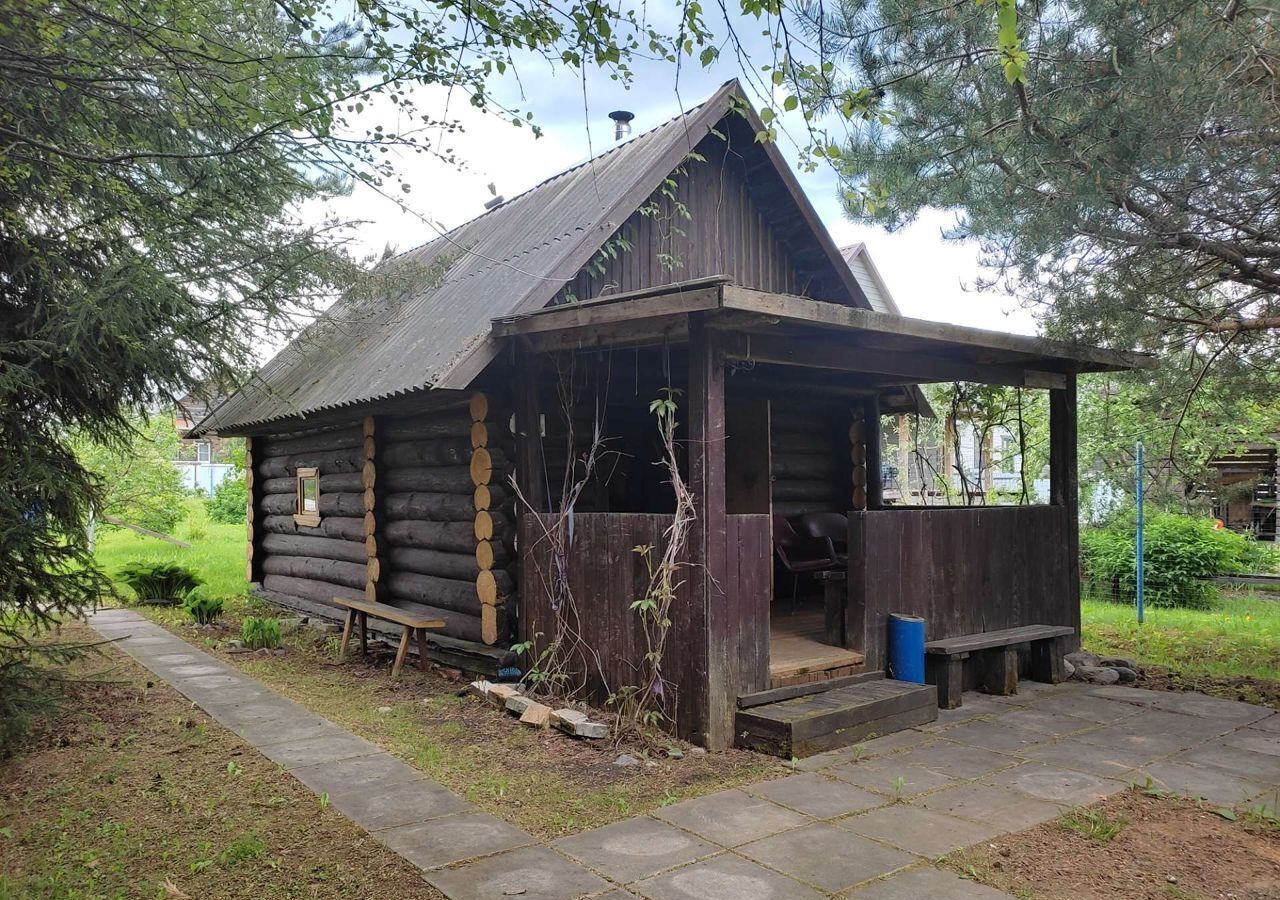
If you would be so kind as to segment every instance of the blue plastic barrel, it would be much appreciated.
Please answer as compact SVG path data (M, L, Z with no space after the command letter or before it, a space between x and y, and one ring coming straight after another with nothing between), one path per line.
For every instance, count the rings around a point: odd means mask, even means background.
M889 616L888 627L889 678L919 684L925 684L924 649L926 625L925 619L915 616L894 613Z

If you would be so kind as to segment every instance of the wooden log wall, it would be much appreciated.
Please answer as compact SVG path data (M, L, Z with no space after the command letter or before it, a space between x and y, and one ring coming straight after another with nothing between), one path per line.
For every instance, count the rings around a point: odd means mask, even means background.
M865 628L867 669L883 668L886 662L887 620L889 613L915 614L927 619L927 639L931 640L1027 625L1068 625L1078 628L1079 602L1072 583L1078 565L1069 548L1070 521L1075 515L1064 506L1021 506L1013 507L892 509L855 513L850 516L849 610L863 610L864 622L847 622L847 628Z
M485 393L471 394L464 407L429 415L379 420L379 433L388 439L377 458L379 492L378 569L388 597L399 604L414 603L446 619L445 635L491 645L507 642L515 608L514 499L508 487L512 456L509 411L493 403Z
M847 512L850 508L854 467L850 451L850 414L847 408L810 404L782 404L774 403L771 416L771 451L772 509L775 514L790 516L811 512Z
M476 393L445 410L402 417L366 417L355 423L255 438L250 449L250 565L266 591L331 606L334 596L394 603L445 619L444 637L491 645L507 643L515 608L514 497L507 486L512 457L508 410L493 408L487 395ZM312 528L294 522L297 468L316 467L320 474L320 523Z
M359 480L365 459L364 434L360 421L251 438L251 459L245 464L251 481L250 510L256 564L263 589L331 607L336 596L359 600L365 597L367 555L364 522L365 503ZM320 470L320 525L312 527L298 525L293 518L296 508L296 470L301 467L314 467Z

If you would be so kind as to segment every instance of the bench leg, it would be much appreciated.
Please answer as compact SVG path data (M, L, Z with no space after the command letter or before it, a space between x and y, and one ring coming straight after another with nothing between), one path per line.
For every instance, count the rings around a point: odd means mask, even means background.
M361 611L358 616L359 620L359 632L362 657L367 655L367 614Z
M409 647L411 635L414 629L405 625L394 662L391 674L392 681L398 679L401 668Z
M419 657L419 668L426 671L429 667L427 641L427 630L420 627L417 631L417 642Z
M355 616L355 610L348 609L345 621L338 657L340 662L345 660L347 653L350 640L352 633Z
M1004 696L1017 694L1018 668L1018 655L1015 647L1000 647L983 651L975 657L978 667L978 682L982 691L989 694Z
M935 685L937 689L937 700L939 709L950 709L959 708L962 704L963 682L963 656L938 656L928 655L926 659L926 681Z
M1065 666L1065 637L1056 637L1048 639L1031 642L1030 653L1031 677L1035 681L1058 685L1066 679Z

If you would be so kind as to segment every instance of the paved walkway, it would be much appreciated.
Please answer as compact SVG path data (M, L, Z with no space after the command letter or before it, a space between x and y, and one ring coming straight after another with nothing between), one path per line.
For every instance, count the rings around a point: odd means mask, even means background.
M861 900L912 900L924 896L968 900L1008 896L930 865L930 861L955 849L1053 819L1066 807L1090 803L1147 780L1168 791L1203 798L1214 805L1280 804L1280 715L1268 709L1194 694L1162 693L1126 688L1024 683L1014 698L966 694L962 709L942 712L939 722L799 762L799 774L700 798L545 844L477 808L378 747L329 722L128 610L106 610L90 618L95 628L239 735L425 873L423 878L455 900L565 900L583 896L659 900L786 900L838 896Z

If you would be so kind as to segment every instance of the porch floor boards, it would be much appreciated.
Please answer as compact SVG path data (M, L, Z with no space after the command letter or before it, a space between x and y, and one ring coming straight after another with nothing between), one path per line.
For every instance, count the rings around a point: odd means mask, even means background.
M801 599L798 607L786 601L776 603L771 615L770 628L770 681L774 688L850 675L860 671L865 660L863 654L824 643L825 630L823 609L820 598L816 603Z

